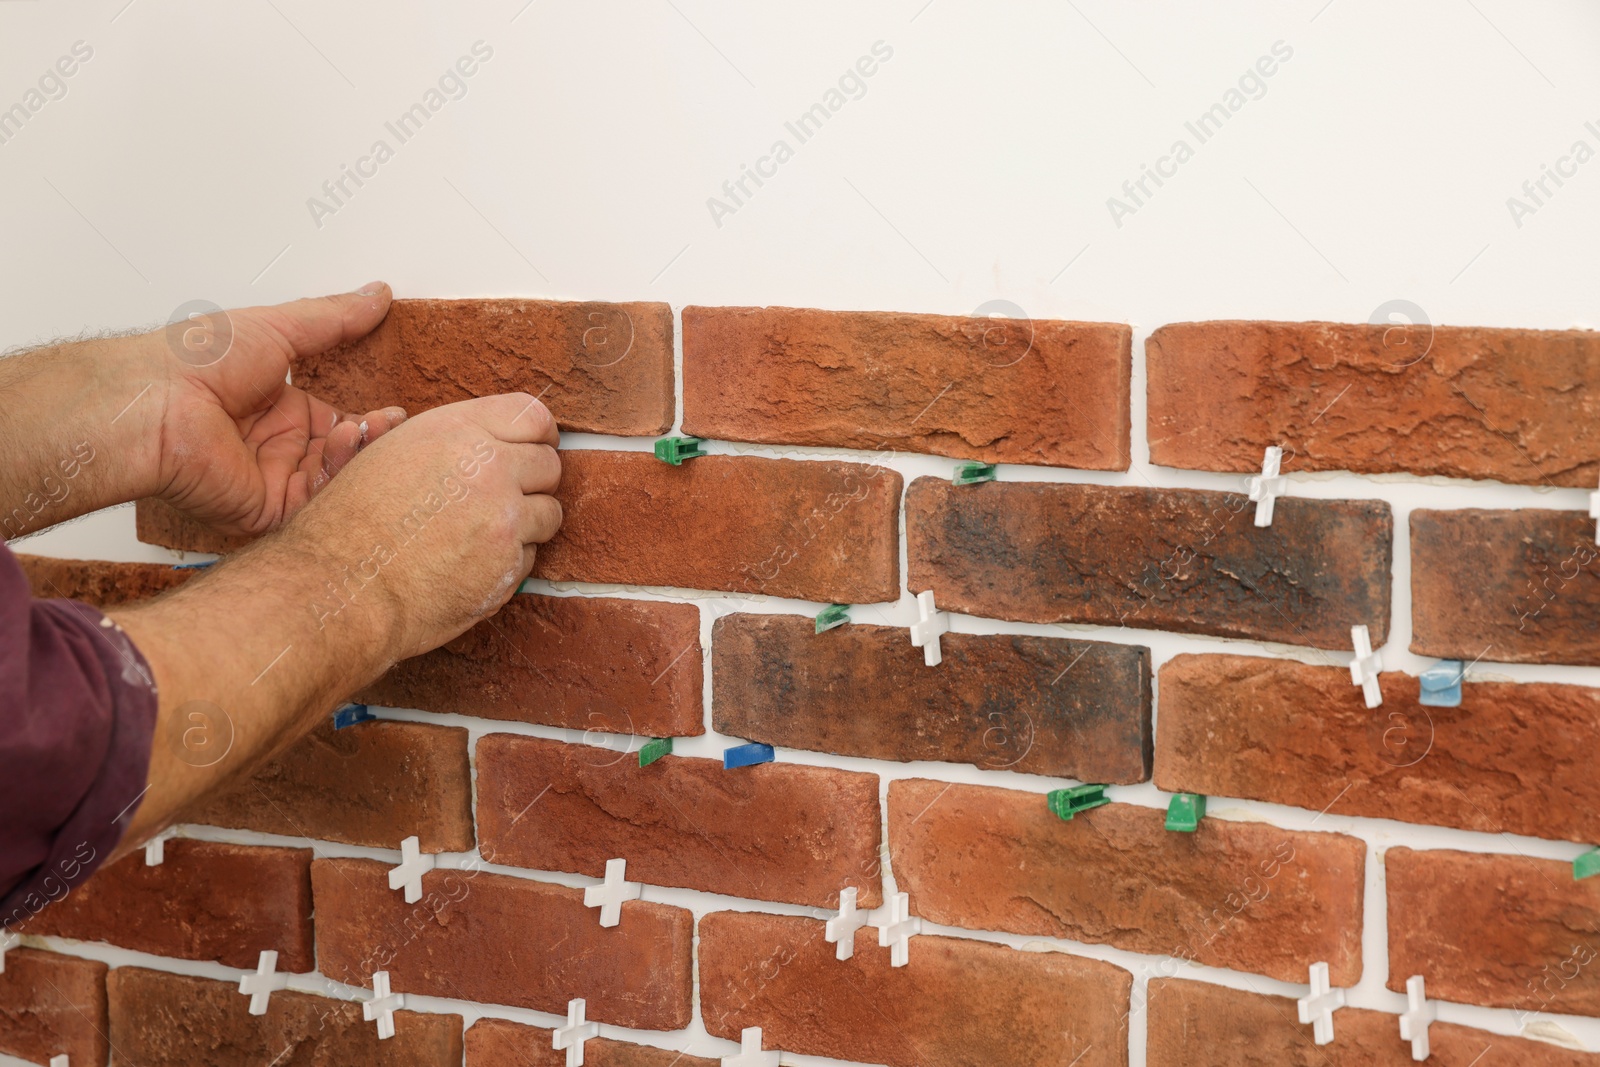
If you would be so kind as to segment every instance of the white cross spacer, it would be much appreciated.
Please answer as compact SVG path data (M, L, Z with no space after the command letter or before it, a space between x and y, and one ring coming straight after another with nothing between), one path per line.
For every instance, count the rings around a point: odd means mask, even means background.
M909 940L921 932L921 919L909 915L909 897L906 892L895 894L894 899L876 913L880 917L873 923L879 930L879 947L891 947L891 967L902 967L908 964Z
M1314 1025L1314 1043L1319 1046L1331 1043L1334 1037L1332 1013L1345 1006L1345 990L1330 988L1329 965L1325 962L1313 963L1310 969L1310 995L1297 1000L1298 1016L1301 1024L1310 1023Z
M619 924L622 904L627 901L640 899L642 892L642 884L625 882L626 859L616 858L607 861L604 884L586 887L584 891L584 904L588 907L600 907L600 923L601 927L614 927Z
M1600 545L1600 490L1589 493L1589 517L1597 519L1596 538L1596 543Z
M0 975L5 972L5 957L8 952L19 945L21 941L21 935L10 932L0 932Z
M1437 1017L1437 1005L1426 1000L1424 975L1414 975L1407 980L1408 1010L1399 1016L1400 1039L1412 1043L1412 1061L1426 1061L1430 1054L1429 1027Z
M780 1063L780 1053L776 1051L762 1051L762 1029L758 1027L746 1027L741 1032L741 1050L738 1054L720 1058L720 1067L777 1067Z
M1265 449L1261 475L1250 477L1248 498L1257 504L1254 522L1255 527L1267 527L1271 525L1276 497L1287 494L1288 479L1280 475L1283 448L1272 446Z
M52 1057L49 1062L49 1067L70 1067L69 1062L69 1058L67 1054L61 1054Z
M263 950L260 954L256 972L241 976L239 990L240 994L251 996L249 1014L258 1016L266 1014L271 993L286 989L290 975L275 973L278 954L275 950Z
M1356 656L1350 665L1350 670L1353 684L1361 686L1366 707L1370 709L1380 706L1382 702L1382 693L1379 685L1378 674L1382 669L1381 655L1372 650L1368 628L1364 625L1356 625L1351 628L1352 641Z
M373 974L373 999L362 1004L363 1016L366 1021L377 1021L379 1040L392 1038L395 1033L393 1014L404 1007L404 994L391 994L388 971L380 971Z
M144 846L145 860L146 866L158 866L164 864L164 842L177 836L177 827L169 827L147 841Z
M436 857L431 854L424 855L420 851L420 840L414 835L404 839L401 845L402 863L389 871L388 881L391 891L404 887L404 901L412 905L420 899L422 892L422 875L436 867Z
M553 1049L567 1051L566 1067L584 1067L584 1042L598 1036L599 1024L585 1020L586 1002L581 997L569 1000L567 1025L552 1030Z
M828 920L825 929L825 941L837 944L836 959L845 960L852 958L856 931L870 924L870 913L862 913L856 906L858 891L854 886L843 890L840 897L840 910L837 916Z
M949 632L948 616L936 609L934 591L926 590L917 595L918 621L910 626L910 637L912 645L923 649L926 666L937 666L943 661L939 635Z

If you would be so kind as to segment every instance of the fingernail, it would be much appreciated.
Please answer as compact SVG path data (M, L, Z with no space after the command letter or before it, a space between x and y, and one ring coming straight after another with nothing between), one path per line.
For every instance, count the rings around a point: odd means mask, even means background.
M354 295L367 296L375 296L382 292L384 285L380 280L368 283L356 291Z
M406 412L403 408L395 406L384 409L384 413L391 427L395 426L404 421L408 417Z

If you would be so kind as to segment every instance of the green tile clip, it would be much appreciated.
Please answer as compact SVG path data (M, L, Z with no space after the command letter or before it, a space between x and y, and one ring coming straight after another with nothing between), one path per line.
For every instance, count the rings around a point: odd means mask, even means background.
M654 739L646 743L639 751L639 767L646 767L672 752L674 739L670 738Z
M680 466L685 460L707 455L701 447L701 439L690 437L666 437L656 441L654 445L655 458L674 466Z
M1581 880L1600 873L1600 848L1595 848L1577 857L1573 862L1573 874L1574 880Z
M963 463L957 468L951 480L952 485L961 486L981 483L996 480L996 465L973 461Z
M1197 830L1199 822L1206 816L1206 797L1202 795L1181 793L1172 797L1168 809L1164 828L1170 831L1192 833Z
M1094 784L1087 784L1074 787L1051 791L1047 797L1050 810L1063 820L1070 820L1076 814L1111 802L1105 795L1106 785Z
M848 613L850 605L840 604L831 604L815 617L815 633L819 634L846 624L850 621Z

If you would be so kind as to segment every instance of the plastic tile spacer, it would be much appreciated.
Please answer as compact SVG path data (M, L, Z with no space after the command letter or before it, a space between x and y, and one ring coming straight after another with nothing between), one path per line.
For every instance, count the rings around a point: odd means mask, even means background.
M202 569L210 567L217 561L215 560L194 562L176 564L172 565L172 570L189 570Z
M962 486L982 483L997 480L997 469L995 464L972 461L959 464L951 479L951 485L956 486Z
M1578 856L1573 862L1573 874L1574 880L1580 880L1600 874L1600 848L1595 848Z
M775 751L772 745L756 742L726 748L723 755L724 769L734 769L775 761Z
M361 704L347 704L336 712L333 717L334 726L336 730L345 728L365 721L376 721L377 717L371 714L367 705Z
M856 906L858 891L854 886L841 891L839 913L827 921L825 927L825 941L836 944L836 958L841 961L852 958L856 931L871 924L871 915L860 911Z
M891 948L891 968L908 966L910 939L920 934L922 920L910 914L908 893L900 892L874 913L873 925L879 929L879 946Z
M362 1004L363 1018L367 1021L376 1021L380 1041L394 1037L395 1031L393 1014L404 1007L404 994L391 994L388 971L378 971L373 976L373 999Z
M436 867L436 858L433 854L421 854L419 837L412 835L401 842L402 863L388 872L388 883L391 890L404 890L404 899L407 904L413 904L420 900L422 892L422 876Z
M1051 811L1063 820L1070 820L1079 813L1111 802L1105 795L1106 785L1100 784L1086 784L1052 791L1046 796Z
M850 621L849 614L849 605L843 604L832 604L815 616L815 633L819 634L844 625Z
M586 1021L586 1001L580 997L569 1001L566 1026L556 1027L552 1032L552 1049L566 1051L566 1067L583 1067L585 1062L584 1043L599 1036L599 1023Z
M665 437L657 440L654 445L654 453L657 459L674 466L679 466L686 460L706 455L702 447L701 439L690 437Z
M1600 490L1590 492L1589 497L1589 508L1588 513L1590 517L1597 520L1596 533L1596 543L1600 545Z
M779 1051L762 1051L763 1039L761 1027L747 1027L741 1031L741 1051L735 1055L720 1058L720 1067L778 1067L781 1062Z
M1426 1061L1430 1055L1429 1027L1437 1019L1437 1005L1427 1002L1424 975L1415 975L1408 979L1406 985L1408 1005L1408 1010L1399 1016L1400 1039L1411 1043L1413 1061Z
M1419 703L1426 706L1457 707L1462 703L1462 682L1464 674L1464 664L1457 660L1445 660L1437 663L1423 671L1419 677Z
M614 858L607 861L604 880L602 884L584 888L584 906L600 909L600 926L609 928L619 926L622 904L627 901L641 899L643 884L626 881L626 858Z
M1310 995L1297 1000L1298 1018L1302 1024L1312 1024L1314 1029L1314 1043L1319 1046L1330 1044L1334 1040L1333 1013L1345 1006L1345 991L1341 989L1330 989L1329 966L1326 962L1318 962L1310 965Z
M673 738L667 738L654 739L646 743L639 751L639 767L645 767L659 760L673 751Z
M274 950L264 950L260 952L257 970L240 977L239 994L250 996L249 1015L260 1016L267 1013L271 992L284 990L287 986L290 975L276 972L278 953Z
M164 845L166 841L175 838L178 832L176 826L170 826L144 843L145 866L158 866L164 863L165 854Z
M1255 527L1267 527L1271 525L1276 498L1287 493L1288 479L1280 475L1283 448L1271 445L1265 449L1261 475L1250 477L1248 499L1257 503L1254 521Z
M1168 809L1164 828L1170 831L1192 833L1197 831L1199 822L1204 818L1206 810L1206 797L1202 795L1182 793L1172 796Z
M49 1062L49 1067L70 1067L69 1055L65 1054L61 1054L52 1057Z
M941 635L949 632L949 620L946 614L937 610L934 591L926 590L917 594L918 621L910 625L910 639L913 646L924 649L925 666L938 666L942 661Z
M1383 703L1378 675L1382 668L1381 655L1372 649L1368 628L1364 625L1355 625L1350 628L1355 656L1350 665L1350 670L1353 683L1362 689L1365 706L1370 709L1378 707Z

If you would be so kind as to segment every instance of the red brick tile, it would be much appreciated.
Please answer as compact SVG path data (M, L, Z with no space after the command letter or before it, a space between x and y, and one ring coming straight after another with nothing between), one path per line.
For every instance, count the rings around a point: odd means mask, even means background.
M466 1034L466 1067L565 1067L567 1052L552 1049L552 1030L519 1024L500 1019L484 1018L473 1024ZM639 1045L602 1037L584 1042L584 1067L718 1067L720 1059L687 1055L682 1052Z
M0 981L0 1053L45 1065L56 1055L66 1054L72 1064L104 1065L107 1053L106 963L25 948L17 948L5 953Z

